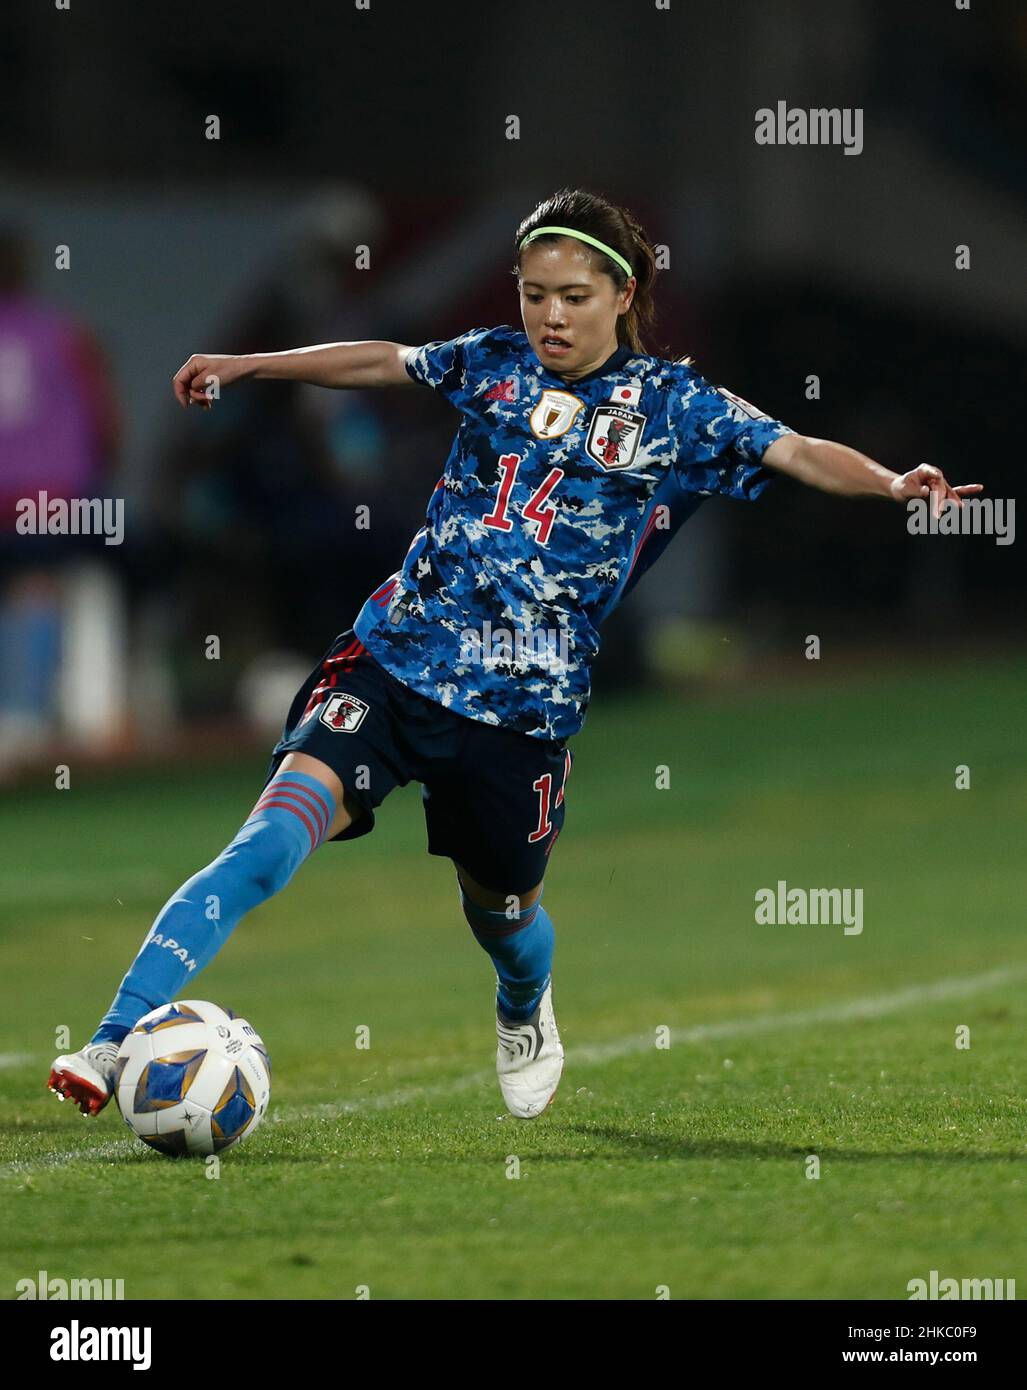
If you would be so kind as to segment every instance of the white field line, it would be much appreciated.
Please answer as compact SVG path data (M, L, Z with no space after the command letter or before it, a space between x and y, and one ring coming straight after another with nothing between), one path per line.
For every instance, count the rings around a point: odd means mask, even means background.
M870 1019L950 999L956 999L1027 978L1027 965L1000 967L976 976L950 978L897 991L785 1013L760 1014L702 1024L686 1029L670 1028L670 1051L675 1045L754 1036L784 1030L795 1030L817 1025ZM429 1086L409 1086L381 1095L303 1107L283 1106L272 1112L286 1118L312 1118L390 1109L425 1100L440 1099L475 1087L496 1084L494 1067ZM656 1049L654 1034L628 1035L600 1044L570 1046L566 1050L566 1067L589 1066Z
M958 999L1027 979L1027 965L999 967L975 976L951 978L907 987L901 990L789 1012L755 1015L700 1024L688 1029L671 1029L671 1053L675 1045L754 1036L821 1025L872 1019L952 999ZM285 1106L271 1108L270 1121L331 1118L340 1115L381 1111L451 1097L465 1091L496 1084L494 1067L426 1086L410 1085L376 1096L372 1095L311 1106ZM15 1173L57 1168L79 1160L114 1160L137 1149L136 1140L128 1139L55 1153L42 1160L17 1160L0 1164L0 1172ZM598 1044L568 1047L566 1065L570 1067L589 1066L656 1049L652 1034L634 1034Z
M27 1053L0 1053L0 1070L16 1068L31 1063L35 1060L35 1054Z

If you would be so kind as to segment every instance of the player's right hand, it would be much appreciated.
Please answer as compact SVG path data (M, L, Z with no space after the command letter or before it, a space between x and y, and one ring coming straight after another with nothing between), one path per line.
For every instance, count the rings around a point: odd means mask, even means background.
M251 359L244 355L214 354L193 354L171 379L176 398L181 406L186 407L193 404L210 410L215 398L213 394L215 387L218 393L226 386L248 375L252 369Z

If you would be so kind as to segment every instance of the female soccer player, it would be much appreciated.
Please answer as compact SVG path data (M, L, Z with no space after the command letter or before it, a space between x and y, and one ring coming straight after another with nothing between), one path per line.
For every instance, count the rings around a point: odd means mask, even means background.
M376 809L395 786L421 782L430 853L454 860L464 916L497 973L497 1070L504 1101L515 1116L532 1119L550 1104L560 1079L564 1055L552 1007L553 926L541 901L545 868L564 819L570 738L583 724L601 623L657 558L677 529L709 495L755 500L777 471L835 494L959 501L981 485L950 486L937 468L924 464L900 476L842 444L802 436L702 378L690 365L647 354L641 335L653 318L654 252L632 214L589 192L565 189L538 206L516 231L516 267L523 327L480 328L417 348L380 340L343 343L254 356L192 355L172 379L179 404L211 409L220 388L242 379L289 379L340 389L427 384L457 407L463 418L427 512L400 568L370 594L351 627L336 639L294 700L257 804L227 848L176 892L160 912L89 1045L54 1062L49 1087L95 1115L111 1097L119 1042L145 1013L186 993L245 913L283 888L309 854L326 841L354 839L373 830Z

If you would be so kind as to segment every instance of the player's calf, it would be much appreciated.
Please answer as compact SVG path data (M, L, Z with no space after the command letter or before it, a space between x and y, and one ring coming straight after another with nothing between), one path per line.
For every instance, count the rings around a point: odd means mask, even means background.
M507 1109L518 1118L535 1118L553 1101L562 1073L564 1054L553 1011L551 977L554 934L552 924L540 901L542 885L524 895L489 894L490 900L506 901L506 907L480 905L465 890L469 883L464 870L459 871L463 911L477 941L489 953L496 970L497 1075Z
M323 780L290 767L280 771L267 783L251 813L231 843L214 861L185 883L167 902L148 933L111 1006L89 1044L79 1052L56 1058L47 1084L62 1098L72 1098L85 1113L97 1114L111 1098L114 1061L121 1041L144 1014L180 995L184 985L213 959L243 915L281 889L337 821L334 792Z
M541 903L542 883L525 893L505 895L485 889L467 878L464 869L458 871L462 909L475 938L492 959L497 975L497 1005L509 1020L525 1019L533 1013L550 978L554 938L552 923ZM486 902L475 901L479 897L485 898Z

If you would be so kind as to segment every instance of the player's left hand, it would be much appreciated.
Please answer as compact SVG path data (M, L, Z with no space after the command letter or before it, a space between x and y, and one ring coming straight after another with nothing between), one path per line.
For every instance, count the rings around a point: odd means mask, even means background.
M949 484L940 470L930 464L921 464L916 468L895 478L890 485L892 496L899 501L915 498L931 497L931 516L938 519L943 504L953 500L961 509L963 496L983 490L983 484L968 484L953 486Z

